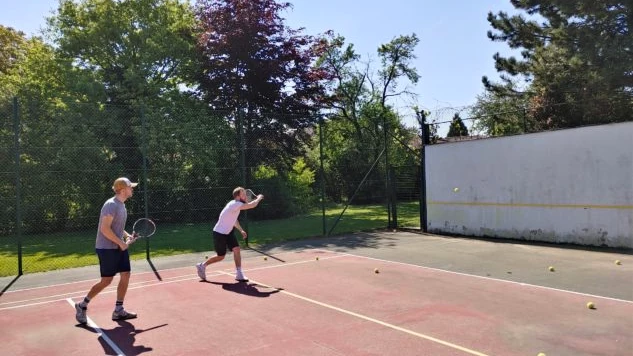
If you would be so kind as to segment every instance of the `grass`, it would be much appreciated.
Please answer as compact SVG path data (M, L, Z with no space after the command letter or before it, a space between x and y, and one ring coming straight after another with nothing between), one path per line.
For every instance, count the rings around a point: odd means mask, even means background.
M98 261L94 251L95 230L80 232L45 234L23 236L23 273L43 272L60 269L96 265ZM159 225L156 233L150 240L151 247L150 256L156 257L198 252L213 251L213 244L211 234L212 222L195 224L169 224ZM253 245L262 245L306 238L323 236L323 228L322 211L318 210L311 213L286 219L249 222L248 226L249 234L249 243ZM387 227L386 207L382 205L370 205L368 206L349 206L333 231L332 235L378 229ZM0 237L0 276L18 275L18 265L17 242L12 237ZM419 226L419 206L417 202L398 203L398 218L399 226ZM144 259L146 255L145 248L146 244L142 239L129 248L132 260ZM342 207L326 208L326 226L328 233L342 211Z

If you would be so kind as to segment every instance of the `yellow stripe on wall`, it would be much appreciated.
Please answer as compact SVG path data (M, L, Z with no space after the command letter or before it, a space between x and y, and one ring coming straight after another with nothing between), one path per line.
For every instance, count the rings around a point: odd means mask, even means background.
M438 201L428 201L427 205L445 205L468 206L481 206L504 207L528 207L551 208L565 208L588 209L604 209L627 210L633 210L633 205L607 205L585 204L549 204L527 203L504 203L482 202L460 202Z

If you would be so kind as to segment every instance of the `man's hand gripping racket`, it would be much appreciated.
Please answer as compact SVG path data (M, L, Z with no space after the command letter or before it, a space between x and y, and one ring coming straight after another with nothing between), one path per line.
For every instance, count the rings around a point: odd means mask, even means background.
M125 241L128 245L133 243L140 238L145 238L149 237L155 233L156 229L156 225L152 220L145 218L141 218L134 223L133 228L132 236Z
M246 193L247 203L249 203L260 197L260 195L263 200L263 195L261 194L258 195L254 193L251 189L246 189L245 191Z

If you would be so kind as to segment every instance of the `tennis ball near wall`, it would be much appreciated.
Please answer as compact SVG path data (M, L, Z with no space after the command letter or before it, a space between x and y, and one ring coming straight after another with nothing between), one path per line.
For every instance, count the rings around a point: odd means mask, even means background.
M621 261L619 260L615 260L615 264L617 265L621 265Z
M458 187L454 187L456 188L453 188L453 190L455 193L459 192L459 188Z
M377 268L375 268L374 271L374 273L378 274L379 273L379 269Z
M596 308L593 302L588 302L586 305L588 309L594 309Z

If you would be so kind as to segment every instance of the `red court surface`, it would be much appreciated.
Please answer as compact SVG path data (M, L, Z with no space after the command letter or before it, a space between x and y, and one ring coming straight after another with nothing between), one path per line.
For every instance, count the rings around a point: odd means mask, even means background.
M121 323L110 320L114 302L117 277L112 285L89 304L89 326L81 327L76 324L72 300L79 301L95 280L4 292L0 300L0 341L3 355L276 355L535 355L542 353L548 356L609 355L631 355L633 348L633 302L458 273L318 249L310 249L277 254L266 259L262 256L244 258L244 268L251 282L241 284L233 280L232 262L213 265L207 270L207 282L199 281L193 266L158 271L159 279L155 273L134 273L125 303L128 309L138 312L140 318ZM587 309L586 302L595 302L596 309Z

